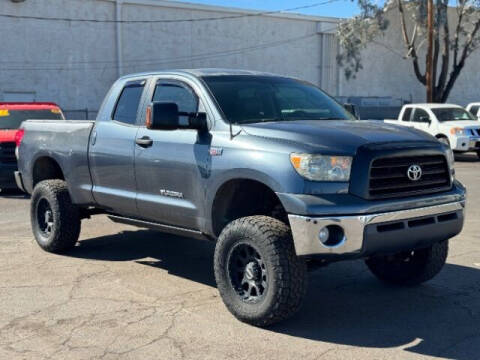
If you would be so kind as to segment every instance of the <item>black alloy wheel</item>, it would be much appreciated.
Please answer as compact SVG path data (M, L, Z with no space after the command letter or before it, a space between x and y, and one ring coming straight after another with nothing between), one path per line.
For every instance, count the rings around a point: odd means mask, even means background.
M259 252L252 246L246 243L238 243L232 250L228 258L228 266L230 281L238 296L244 301L250 303L256 303L262 300L268 288L268 277L266 267Z

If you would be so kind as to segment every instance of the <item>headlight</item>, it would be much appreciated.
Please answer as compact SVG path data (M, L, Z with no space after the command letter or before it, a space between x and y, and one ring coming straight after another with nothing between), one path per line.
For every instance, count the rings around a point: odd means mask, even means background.
M300 154L294 153L290 155L291 164L299 174L307 179L314 181L330 181L345 182L349 182L352 162L352 157L344 156L331 156L307 154Z
M451 128L450 131L451 134L454 135L459 136L468 134L467 133L467 131L465 129L456 127L455 128Z

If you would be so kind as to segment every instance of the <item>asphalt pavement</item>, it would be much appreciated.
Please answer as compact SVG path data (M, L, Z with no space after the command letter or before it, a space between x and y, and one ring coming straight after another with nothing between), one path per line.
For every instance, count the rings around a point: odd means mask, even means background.
M113 223L104 216L96 216L82 223L81 241L69 255L54 255L42 251L35 243L30 229L29 200L21 194L0 194L0 359L306 359L423 359L437 357L451 359L480 359L480 202L480 163L475 156L457 157L457 176L468 188L468 207L464 231L451 241L449 262L434 280L416 288L398 288L382 284L373 277L361 261L336 263L311 273L309 289L304 307L295 318L266 329L260 329L240 323L225 309L215 286L212 264L214 247L212 243L168 235Z

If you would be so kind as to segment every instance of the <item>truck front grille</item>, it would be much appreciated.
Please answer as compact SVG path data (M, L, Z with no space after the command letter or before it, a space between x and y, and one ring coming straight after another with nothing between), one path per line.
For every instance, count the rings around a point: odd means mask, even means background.
M425 155L421 156L399 157L382 158L374 160L370 168L369 189L370 198L381 198L411 196L421 194L425 194L448 190L451 185L449 170L445 156L441 155ZM421 168L422 176L417 180L413 180L408 177L408 170L413 165L417 165Z
M15 142L3 142L5 143L0 143L0 163L16 163L15 150L16 145Z

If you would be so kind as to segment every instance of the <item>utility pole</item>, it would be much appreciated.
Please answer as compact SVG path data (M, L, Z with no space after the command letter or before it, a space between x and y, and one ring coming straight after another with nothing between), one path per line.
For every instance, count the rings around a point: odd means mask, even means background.
M427 50L426 69L426 78L427 100L429 103L433 102L433 93L434 89L435 79L433 79L433 47L434 25L434 17L433 0L427 0L427 22L428 44Z

